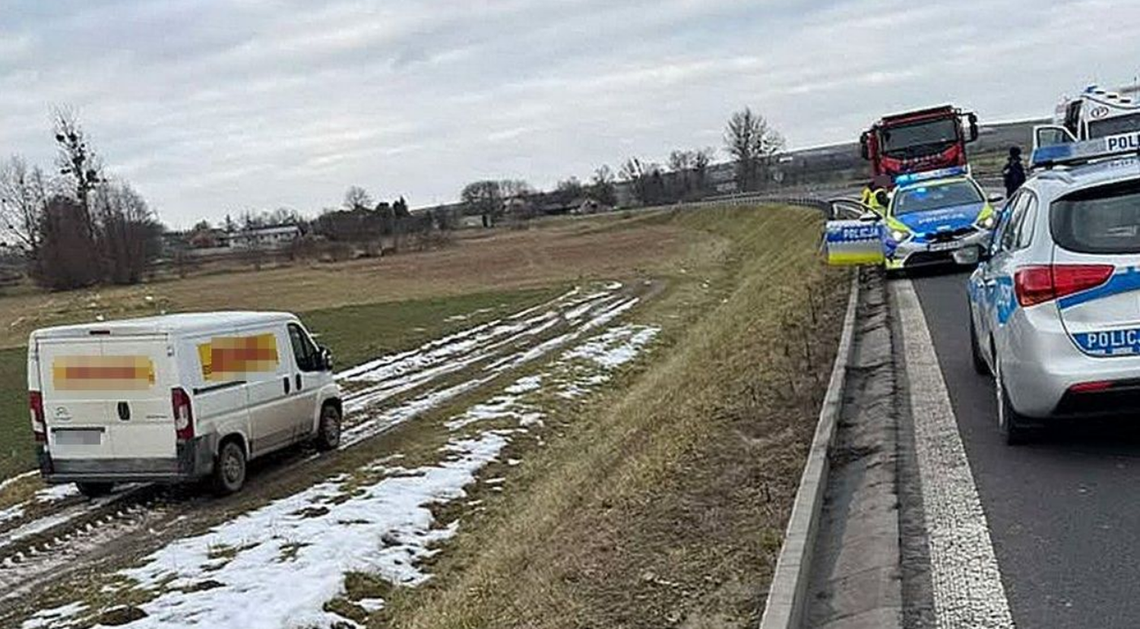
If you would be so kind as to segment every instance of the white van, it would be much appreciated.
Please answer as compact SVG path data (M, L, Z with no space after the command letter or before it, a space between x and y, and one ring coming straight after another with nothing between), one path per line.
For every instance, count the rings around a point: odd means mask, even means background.
M248 460L308 439L324 450L339 446L342 410L339 388L332 377L330 353L316 344L294 314L269 312L215 312L168 315L112 322L53 327L32 332L28 347L29 401L41 472L47 483L73 482L88 496L104 494L120 481L184 482L211 476L218 493L230 493L242 488Z

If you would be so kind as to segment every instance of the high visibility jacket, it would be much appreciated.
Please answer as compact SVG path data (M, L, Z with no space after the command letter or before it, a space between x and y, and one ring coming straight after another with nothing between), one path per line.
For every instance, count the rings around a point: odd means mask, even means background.
M873 190L869 187L863 188L861 199L861 203L871 209L881 211L885 209L878 199L877 191Z

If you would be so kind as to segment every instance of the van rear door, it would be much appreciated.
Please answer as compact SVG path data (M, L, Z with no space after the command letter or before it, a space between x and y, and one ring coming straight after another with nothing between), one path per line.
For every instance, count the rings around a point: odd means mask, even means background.
M168 356L168 344L165 335L115 337L99 336L42 339L36 341L49 449L55 459L172 459L176 457L175 436L170 397L177 375Z

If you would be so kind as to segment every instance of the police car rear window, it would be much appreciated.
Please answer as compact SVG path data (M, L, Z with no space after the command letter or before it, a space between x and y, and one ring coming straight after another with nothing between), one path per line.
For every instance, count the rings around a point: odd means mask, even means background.
M1062 248L1081 253L1102 254L1129 254L1140 253L1140 180L1082 190L1065 196L1051 203L1050 224L1054 240Z

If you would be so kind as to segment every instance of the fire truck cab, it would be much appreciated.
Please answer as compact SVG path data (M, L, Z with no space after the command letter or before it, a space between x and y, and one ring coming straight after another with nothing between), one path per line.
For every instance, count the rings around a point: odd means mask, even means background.
M975 141L978 136L977 114L946 105L938 107L885 116L862 134L860 141L863 158L871 162L873 177L883 176L892 183L899 175L947 168L968 167L966 144Z

